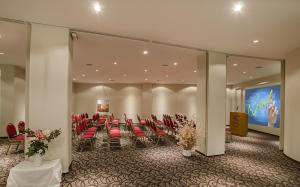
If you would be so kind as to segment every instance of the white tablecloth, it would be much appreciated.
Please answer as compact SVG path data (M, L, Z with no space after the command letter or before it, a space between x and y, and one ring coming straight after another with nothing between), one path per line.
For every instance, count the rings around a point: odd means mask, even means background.
M60 185L62 173L62 167L61 162L58 158L57 160L49 161L43 161L42 165L40 166L34 166L32 162L30 161L24 161L20 163L11 169L10 172L7 182L7 187L59 187Z

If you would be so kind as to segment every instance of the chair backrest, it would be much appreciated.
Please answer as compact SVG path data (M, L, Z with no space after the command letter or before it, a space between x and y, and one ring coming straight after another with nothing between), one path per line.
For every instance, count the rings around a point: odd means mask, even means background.
M19 133L20 133L24 134L25 132L25 122L24 121L20 121L18 124L18 129Z
M8 124L7 124L6 128L7 134L9 138L13 138L13 137L17 136L17 132L15 127L14 124L10 123Z

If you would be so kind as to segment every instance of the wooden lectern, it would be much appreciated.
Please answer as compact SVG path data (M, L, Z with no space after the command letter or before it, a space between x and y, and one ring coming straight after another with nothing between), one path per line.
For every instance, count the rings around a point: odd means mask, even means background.
M230 122L231 134L244 137L247 136L248 130L248 115L246 113L236 112L230 112Z

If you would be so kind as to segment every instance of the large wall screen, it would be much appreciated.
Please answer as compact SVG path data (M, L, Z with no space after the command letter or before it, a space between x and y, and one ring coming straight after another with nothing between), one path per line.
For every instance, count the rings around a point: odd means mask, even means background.
M253 124L258 125L271 127L278 128L280 127L280 85L276 85L272 86L262 87L250 89L246 89L245 100L245 110L248 115L249 124Z

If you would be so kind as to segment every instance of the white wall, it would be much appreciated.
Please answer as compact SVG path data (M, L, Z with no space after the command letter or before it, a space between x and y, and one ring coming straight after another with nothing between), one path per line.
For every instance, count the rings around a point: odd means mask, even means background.
M20 121L25 121L25 89L26 85L25 78L25 70L17 67L15 69L14 85L15 83L15 96L14 115L14 123L16 124Z
M73 92L74 96L74 113L84 113L86 112L91 115L96 113L96 101L99 99L109 100L110 108L110 113L112 112L123 121L123 115L126 111L127 116L137 122L136 114L142 115L142 110L149 114L142 117L150 117L150 113L156 114L160 119L163 113L173 114L177 112L185 114L190 117L194 117L196 114L196 91L197 89L195 85L167 85L147 84L146 86L142 84L96 84L78 83L74 83L74 88Z
M25 70L15 66L9 65L0 65L1 74L0 87L0 137L5 137L7 136L5 127L7 123L12 123L17 125L20 120L25 121Z
M285 70L285 102L284 135L284 153L288 156L295 160L300 161L300 145L299 147L300 139L299 133L300 131L300 113L299 111L300 101L300 49L300 48L292 52L288 55L286 59Z

